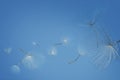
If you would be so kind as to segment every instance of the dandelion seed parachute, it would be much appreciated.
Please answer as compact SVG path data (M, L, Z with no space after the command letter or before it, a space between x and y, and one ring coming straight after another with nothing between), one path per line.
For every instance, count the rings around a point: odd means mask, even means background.
M68 39L66 38L64 38L61 42L55 43L54 46L66 45L68 43Z
M65 39L62 39L62 41L54 44L52 48L49 52L49 54L53 56L57 55L57 47L60 46L66 45L68 43L68 39L67 38L63 38Z
M45 56L44 56L41 54L35 54L27 52L24 50L20 48L19 50L24 54L24 56L19 63L19 65L21 65L30 70L32 70L39 69L45 61Z
M4 52L8 54L10 54L12 52L12 48L7 48L3 50L5 51Z
M93 18L91 21L88 21L90 22L84 25L79 25L82 27L90 27L93 31L95 34L97 47L99 47L99 43L98 34L98 27L96 26L97 18L99 14L97 13Z
M76 62L76 60L77 62L80 57L85 55L85 53L80 51L80 49L78 49L78 56L74 59L68 62L68 64L72 64Z
M37 68L37 65L35 63L34 57L30 55L26 55L22 60L22 64L27 68L29 69L33 69Z
M80 57L82 55L79 54L75 59L69 62L68 63L68 64L72 64L76 62Z
M53 56L57 55L57 51L55 47L52 47L52 48L49 53L49 54Z
M94 58L94 62L97 66L101 68L105 68L109 66L109 65L112 61L113 59L117 59L115 58L119 56L118 51L119 50L118 43L113 41L110 36L106 33L104 29L102 28L104 39L103 37L103 41L101 45L98 49L98 52Z
M19 73L21 71L19 66L17 65L12 65L11 69L13 73Z
M40 42L32 42L33 45L36 46L40 47Z

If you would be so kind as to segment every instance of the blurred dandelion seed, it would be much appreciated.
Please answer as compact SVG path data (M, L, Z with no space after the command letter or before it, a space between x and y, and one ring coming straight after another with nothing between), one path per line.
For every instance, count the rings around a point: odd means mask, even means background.
M78 53L79 53L77 57L71 61L67 63L70 64L75 63L77 60L78 62L78 60L80 57L85 55L84 51L83 53L80 49L78 49Z
M57 46L60 46L68 44L68 38L63 38L61 42L55 43L49 53L49 54L53 56L57 55Z
M21 71L19 66L17 65L13 65L11 68L12 72L15 73L19 73Z
M82 56L86 55L84 51L82 51L79 47L78 49L78 53Z
M72 64L76 62L80 57L82 55L78 54L78 56L73 60L69 62L68 63L68 64Z
M104 29L102 29L103 31L104 36L104 40L102 41L104 41L100 48L99 47L99 52L98 53L95 57L94 59L94 63L101 68L105 68L111 63L113 59L116 59L116 57L119 57L118 50L119 50L118 43L113 41L110 36L106 33Z
M54 47L50 50L49 54L53 56L57 55L57 51L55 47Z
M68 43L68 39L66 38L63 39L63 44L67 44Z
M36 64L34 64L35 62L32 55L30 54L32 53L29 53L24 50L20 48L19 50L26 56L22 59L21 63L26 67L30 69L35 68L36 68Z
M36 46L40 47L40 43L38 42L32 42L33 45Z
M21 48L19 48L19 52L20 51L25 55L29 55L32 54L26 51Z
M57 43L54 44L54 46L64 45L68 44L68 39L66 38L64 38L61 42Z
M4 52L8 54L10 54L12 52L12 48L7 48L3 50L5 51Z
M45 56L44 56L40 54L36 55L38 54L34 55L35 56L31 55L26 55L22 60L22 64L27 68L31 70L40 68L43 64L45 61Z
M43 64L45 60L45 57L39 54L39 55L36 54L32 55L32 53L29 53L24 50L20 48L19 50L24 54L24 56L20 63L25 67L31 70L32 69L36 69L40 67L42 63Z
M38 67L37 66L35 63L33 56L29 55L26 55L22 60L22 64L26 67L30 69L34 69Z
M86 24L81 24L78 26L83 27L90 27L93 31L95 34L96 39L97 49L99 47L99 43L98 34L98 28L96 24L98 15L100 14L96 13L92 20L91 20Z

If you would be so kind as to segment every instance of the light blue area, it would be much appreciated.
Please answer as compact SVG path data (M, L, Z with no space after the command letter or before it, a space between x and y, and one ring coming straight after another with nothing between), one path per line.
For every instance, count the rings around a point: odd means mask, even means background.
M96 51L96 41L95 34L92 30L91 28L87 28L81 27L78 25L88 23L93 17L99 13L99 14L97 18L97 24L100 28L102 26L111 36L115 41L120 39L119 36L120 32L119 24L120 26L120 4L119 6L120 1L118 0L62 0L32 0L34 1L28 0L20 1L14 0L16 1L6 0L1 0L0 3L0 80L120 80L120 75L119 77L120 71L120 60L118 57L117 59L112 61L110 65L105 69L100 69L95 66L92 61L93 57L92 56ZM20 51L19 48L21 48L27 52L30 52L33 56L40 55L41 55L41 57L37 57L37 62L40 62L38 68L36 69L31 69L33 70L28 69L22 65L22 58L26 55ZM53 56L49 55L49 52L55 43L57 43L61 42L64 38L68 38L68 44L65 45L61 45L56 47L57 51L57 55ZM72 60L77 57L78 53L78 51L77 53L78 48L86 54L85 56L81 56L79 60L73 64L68 64L69 61ZM11 70L11 66L18 64L19 64L20 70L17 74L12 71ZM7 48L12 48L12 49L11 53L7 54L3 50ZM32 43L35 42L39 42L39 46L34 46Z

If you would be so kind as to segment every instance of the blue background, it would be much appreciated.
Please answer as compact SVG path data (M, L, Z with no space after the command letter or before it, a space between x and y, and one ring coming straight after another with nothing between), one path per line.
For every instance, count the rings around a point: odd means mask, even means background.
M93 64L91 55L94 53L95 47L95 41L94 34L90 28L81 28L78 24L83 24L90 21L97 13L98 12L100 12L100 15L98 17L98 22L97 20L98 25L104 27L105 29L111 36L115 41L120 39L119 37L120 31L120 21L120 4L119 6L120 1L118 0L38 0L40 1L32 0L34 1L28 0L23 0L25 1L19 0L0 0L0 80L120 80L120 60L118 59L114 60L106 69L100 70ZM13 73L10 69L11 66L19 62L23 56L19 50L17 49L21 48L25 49L24 50L32 52L36 54L40 54L44 56L45 60L43 64L37 69L33 70L29 70L23 67L21 67L21 72L17 74ZM56 56L52 56L48 55L49 51L53 45L55 43L59 42L64 38L68 38L68 45L65 46L61 46L57 47L58 52ZM78 47L83 50L86 54L89 53L89 54L90 55L81 57L75 64L70 64L72 65L67 64L68 61L76 57L77 55L77 51ZM6 54L3 50L8 47L12 48L12 52L10 54ZM40 47L36 47L32 45L33 40L34 41L39 41L40 43Z

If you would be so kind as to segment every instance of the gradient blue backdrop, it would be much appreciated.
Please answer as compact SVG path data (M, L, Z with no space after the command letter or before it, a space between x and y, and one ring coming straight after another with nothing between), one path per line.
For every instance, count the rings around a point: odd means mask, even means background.
M95 43L94 34L89 28L83 28L79 27L79 24L87 22L93 18L93 16L97 14L97 12L100 12L100 16L98 16L98 22L99 26L103 26L107 32L111 35L114 40L116 40L120 39L119 37L120 31L120 14L120 1L118 0L37 0L39 1L33 0L0 0L0 80L120 80L120 60L118 59L112 62L113 63L109 65L109 67L103 70L99 70L92 62L92 57L88 56L84 56L79 59L76 63L71 65L67 64L68 61L76 57L77 55L77 49L78 47L83 50L83 52L89 53L92 55L94 52ZM36 70L29 70L23 67L21 67L21 72L17 74L14 74L10 69L11 66L19 62L23 56L19 50L18 49L18 48L22 48L27 51L30 51L36 54L40 54L44 56L45 60L43 64ZM52 56L48 55L49 51L54 43L61 41L64 37L69 39L69 44L65 46L60 46L57 48L58 52L56 56ZM7 54L2 50L9 47L13 48L10 54ZM34 47L32 44L33 41L40 41L40 47Z

